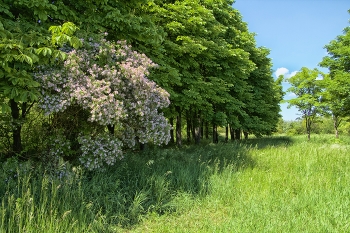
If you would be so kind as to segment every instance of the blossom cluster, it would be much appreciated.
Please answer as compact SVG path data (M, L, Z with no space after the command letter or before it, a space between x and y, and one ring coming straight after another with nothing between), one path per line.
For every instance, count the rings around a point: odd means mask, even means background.
M102 160L109 164L114 163L110 156L101 160L88 160L89 155L96 159L97 153L110 153L116 149L115 158L120 155L116 147L122 144L131 148L135 146L137 140L141 143L153 142L158 145L170 142L170 126L165 118L158 110L169 106L169 93L147 78L150 69L157 67L146 55L136 52L124 41L119 41L115 43L102 39L96 41L91 38L83 41L83 48L67 50L68 56L63 65L48 69L40 69L35 76L36 80L41 83L43 97L40 102L40 106L44 109L47 114L63 112L71 105L77 105L89 112L88 120L102 126L109 126L118 125L119 132L115 135L121 135L120 142L111 143L103 136L104 140L98 138L80 139L83 153L81 161L88 167L100 167ZM86 140L95 145L92 140L96 140L100 146L104 143L114 149L110 151L103 145L104 150L98 150L86 146Z
M101 134L94 138L89 135L85 136L80 136L78 139L80 145L81 145L80 149L82 152L81 156L79 159L83 166L90 170L101 168L106 164L108 165L112 165L116 162L117 158L122 159L123 157L121 147L122 149L122 142L118 139L109 135L105 134Z
M53 158L54 157L60 157L67 156L70 154L71 146L71 142L65 138L62 134L59 133L54 136L50 138L49 143L49 156Z

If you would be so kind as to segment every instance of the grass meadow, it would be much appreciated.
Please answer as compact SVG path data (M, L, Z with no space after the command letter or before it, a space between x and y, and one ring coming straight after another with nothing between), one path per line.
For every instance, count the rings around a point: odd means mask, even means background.
M333 135L312 135L311 141L306 141L306 136L277 136L266 138L254 138L237 142L184 146L180 148L149 148L141 153L129 153L118 164L103 171L87 172L61 161L57 170L50 170L43 165L39 167L30 162L20 163L14 159L2 163L0 173L0 232L157 232L350 232L350 138L345 136L335 140Z

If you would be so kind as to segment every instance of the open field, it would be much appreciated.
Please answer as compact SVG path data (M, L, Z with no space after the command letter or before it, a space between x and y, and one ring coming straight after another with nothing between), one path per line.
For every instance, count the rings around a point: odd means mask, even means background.
M332 135L312 135L311 141L307 142L305 136L289 137L275 137L259 139L250 139L241 143L209 144L198 146L186 146L182 148L150 149L140 154L130 154L115 166L105 171L90 173L84 172L63 163L59 172L47 172L43 175L39 175L43 169L35 168L29 163L20 165L13 161L2 164L0 175L0 196L1 200L0 213L0 232L350 232L350 138L343 137L339 140L335 140Z

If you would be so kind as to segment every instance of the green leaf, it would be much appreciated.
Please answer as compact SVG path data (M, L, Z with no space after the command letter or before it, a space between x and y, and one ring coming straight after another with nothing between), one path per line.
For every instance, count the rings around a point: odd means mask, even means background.
M44 12L40 12L39 15L39 19L43 21L46 21L47 19L48 18L46 13Z
M33 62L32 58L24 54L19 54L21 55L17 55L16 54L15 59L21 62L25 62L24 61L30 65L34 64L33 63Z
M27 102L28 92L26 91L24 92L22 92L20 96L20 100L23 102Z
M76 37L72 37L71 41L71 45L76 49L77 49L82 46L82 42Z
M51 31L51 34L59 34L61 31L61 26L53 26L49 27L49 29L50 33Z
M13 99L17 97L19 93L18 89L15 87L14 86L11 90L10 98Z
M10 106L6 105L8 104L3 103L1 106L2 114L9 113L11 112L11 110Z
M37 101L38 99L38 95L33 94L35 93L29 92L29 97L30 101Z
M42 54L43 56L50 55L52 54L52 50L50 48L46 47L42 47L42 48L37 49L36 48L35 53L39 55Z

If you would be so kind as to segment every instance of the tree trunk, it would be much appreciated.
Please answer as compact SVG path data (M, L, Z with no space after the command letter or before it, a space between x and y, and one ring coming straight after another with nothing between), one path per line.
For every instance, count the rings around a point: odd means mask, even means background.
M339 137L339 132L337 127L335 130L335 136L337 140Z
M145 144L143 143L139 143L140 147L140 151L144 151L145 149Z
M115 130L115 126L113 125L107 125L108 130L111 135L114 135Z
M230 124L229 128L231 137L231 141L234 141L235 139L235 134L234 130L231 126Z
M249 136L248 132L244 131L243 133L244 135L244 139L247 140L248 138L248 134Z
M305 120L307 134L308 142L310 140L311 136L310 137L311 133L311 119L307 118Z
M200 134L202 140L204 137L204 121L201 121Z
M10 99L11 114L14 121L15 127L12 132L13 134L13 147L12 145L13 153L16 154L20 154L22 150L21 133L21 129L22 127L20 122L18 122L20 118L20 110L18 106L18 103L13 100L15 99ZM22 111L22 117L24 114L23 109Z
M229 131L229 127L227 124L225 127L225 142L228 142L228 139L229 135L228 137Z
M192 139L195 140L196 140L196 134L195 119L196 121L195 117L190 120L191 124L190 130L191 128Z
M235 140L240 140L241 138L241 131L242 130L238 129L233 130L235 131Z
M205 132L204 132L206 140L207 139L209 139L209 122L205 122Z
M172 116L169 120L170 126L171 124L170 135L170 144L174 144L175 143L174 134L174 119Z
M190 143L191 141L191 128L192 126L190 118L188 113L187 112L186 121L186 130L187 142Z
M335 133L335 136L338 140L339 136L339 133L338 128L341 122L338 117L333 115L333 121Z
M176 110L178 114L176 118L176 144L179 146L183 145L182 144L181 126L181 111L180 107L176 107Z
M194 119L195 121L193 125L194 125L194 130L195 136L194 134L195 144L197 144L197 146L200 142L201 136L201 133L202 129L201 131L202 126L201 128L202 123L201 121L200 112L197 112L195 117Z
M218 143L218 138L217 125L213 124L213 143Z

